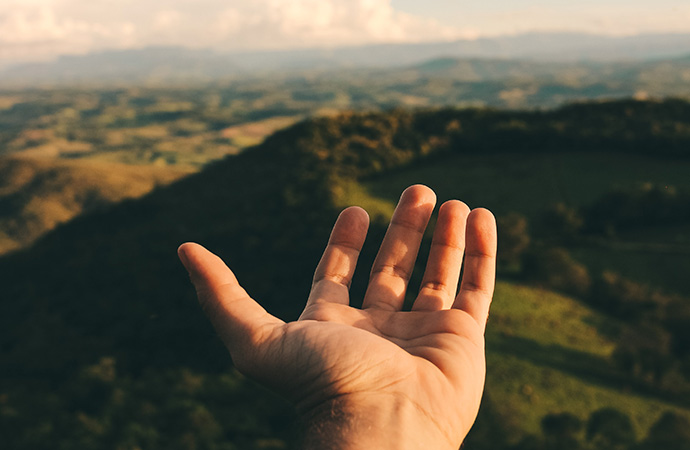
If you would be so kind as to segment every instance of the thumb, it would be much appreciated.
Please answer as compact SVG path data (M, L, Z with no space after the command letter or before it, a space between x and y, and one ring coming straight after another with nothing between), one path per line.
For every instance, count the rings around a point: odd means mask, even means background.
M233 357L239 357L246 352L252 352L265 341L270 331L283 322L268 313L255 301L247 293L240 285L232 272L219 257L197 244L185 243L178 248L178 256L187 270L194 285L202 308Z

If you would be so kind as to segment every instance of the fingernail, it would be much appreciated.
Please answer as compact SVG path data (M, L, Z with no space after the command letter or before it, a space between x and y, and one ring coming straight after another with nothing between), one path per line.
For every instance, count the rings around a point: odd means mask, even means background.
M189 266L188 259L184 249L184 244L183 244L179 247L178 248L177 253L180 260L183 265L188 272L190 271Z

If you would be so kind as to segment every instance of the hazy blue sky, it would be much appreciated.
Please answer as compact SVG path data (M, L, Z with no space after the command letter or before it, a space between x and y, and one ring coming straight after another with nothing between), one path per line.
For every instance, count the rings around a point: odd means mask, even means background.
M354 45L369 43L435 41L540 31L581 31L604 34L623 35L653 32L690 32L690 0L403 0L0 0L0 66L14 62L51 59L60 54L76 54L105 49L135 48L151 45L178 45L226 50L243 49L265 49Z

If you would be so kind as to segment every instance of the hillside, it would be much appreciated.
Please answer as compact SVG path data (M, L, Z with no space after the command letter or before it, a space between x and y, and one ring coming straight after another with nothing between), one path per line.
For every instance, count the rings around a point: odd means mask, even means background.
M575 105L552 112L507 112L484 110L445 110L342 115L305 121L273 135L257 147L228 158L142 198L79 217L37 241L33 247L0 258L0 415L0 433L7 433L14 449L32 448L36 442L58 442L65 447L219 448L219 442L229 442L229 448L291 448L294 439L290 408L231 371L229 359L199 311L174 249L185 240L200 241L227 259L247 289L272 312L288 319L297 316L309 287L312 272L341 205L355 201L374 208L374 221L359 264L368 267L382 236L396 184L422 180L425 169L441 200L453 196L496 209L500 217L514 209L535 222L540 210L533 200L554 189L545 183L553 163L575 180L600 157L607 167L589 175L591 181L610 175L610 181L597 184L583 179L591 191L572 201L593 204L616 183L661 182L665 177L638 179L652 166L684 190L683 168L688 164L690 104L681 101L625 102ZM566 412L585 422L599 407L613 407L633 421L637 442L645 440L651 425L666 411L675 411L687 418L690 407L687 382L678 362L682 356L669 349L669 371L657 373L644 364L638 371L620 366L621 338L636 319L589 305L591 293L554 294L573 288L550 280L528 279L506 265L490 321L487 400L467 448L505 448L539 432L543 418ZM357 272L352 288L355 298L363 293L367 269ZM537 250L551 242L535 228L531 246ZM596 235L572 235L571 247ZM684 335L676 331L665 341L678 343ZM687 316L679 312L673 317L687 326Z
M45 233L81 214L104 209L111 204L141 196L160 186L166 185L190 173L191 169L148 166L138 166L88 161L21 158L0 158L0 254L28 245Z
M629 392L616 376L610 360L615 344L607 333L607 318L573 299L547 291L499 281L492 307L487 335L487 382L486 395L493 402L501 402L505 407L499 409L502 415L515 417L506 418L507 432L516 435L528 433L539 434L540 422L546 413L570 412L585 422L593 411L606 407L615 407L630 416L639 435L643 435L665 410L678 408L672 402L642 393ZM688 412L687 406L678 410Z
M355 201L374 211L392 211L401 189L413 183L427 184L437 192L439 199L462 198L472 207L486 206L500 216L516 211L527 218L533 231L540 231L542 214L553 205L563 203L574 206L587 206L604 193L620 189L633 189L644 183L661 186L670 186L690 192L690 160L670 160L648 155L624 155L609 151L592 153L573 150L555 155L533 154L518 154L490 156L459 156L417 165L405 171L373 177L364 181L353 195ZM641 280L668 290L690 295L690 279L685 275L690 268L690 229L686 226L661 225L619 235L608 246L586 245L580 242L573 246L579 258L589 264L596 271L615 269L633 279ZM351 202L347 195L341 204Z

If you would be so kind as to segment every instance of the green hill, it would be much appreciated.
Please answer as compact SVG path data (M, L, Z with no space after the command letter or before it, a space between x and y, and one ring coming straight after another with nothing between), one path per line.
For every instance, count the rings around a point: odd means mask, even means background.
M290 410L283 403L232 372L227 356L202 315L175 255L176 246L187 239L203 243L226 259L248 290L272 312L288 319L296 317L308 292L311 275L341 205L355 201L375 209L373 224L361 258L362 268L372 262L397 185L419 180L426 171L440 198L457 197L503 212L517 209L536 221L541 193L553 194L548 172L554 163L574 180L595 160L613 163L583 178L589 190L572 201L587 204L617 183L634 183L644 168L654 166L683 188L682 169L688 165L690 103L678 102L624 102L576 105L552 112L505 112L485 110L452 110L343 115L306 121L274 134L259 146L222 161L144 197L80 216L38 240L32 247L0 258L0 432L13 449L36 448L48 442L67 448L290 448L294 439ZM612 406L632 418L639 441L664 410L689 412L690 396L670 383L685 386L682 372L671 372L659 382L633 376L618 365L612 355L628 322L583 305L580 300L514 281L516 274L505 270L506 281L499 283L487 338L489 377L486 402L467 448L502 448L538 431L545 415L567 411L584 421L599 407ZM367 269L357 272L352 288L355 298L363 293ZM587 184L607 174L613 181Z
M585 422L593 411L605 407L614 407L630 415L640 435L644 434L663 412L672 408L688 412L687 406L680 408L667 399L648 394L631 391L624 378L617 373L610 358L616 344L607 334L609 318L586 307L576 300L552 292L499 281L492 307L487 335L487 394L490 399L503 403L507 407L500 413L514 416L512 427L520 433L538 433L541 419L548 413L571 412Z
M404 171L369 178L346 194L341 204L358 203L373 211L391 212L402 189L414 183L427 184L436 191L440 201L460 197L472 207L486 206L499 216L515 212L524 214L535 228L540 226L540 217L552 204L563 203L576 206L586 206L605 193L618 189L632 189L644 183L690 190L690 160L670 160L652 155L626 154L608 150L598 153L573 150L565 153L549 154L542 153L459 156L421 163ZM690 269L690 230L686 227L666 226L647 227L640 231L619 236L605 247L579 244L573 247L580 259L588 262L595 270L615 269L634 279L638 279L690 296L690 280L685 275Z

